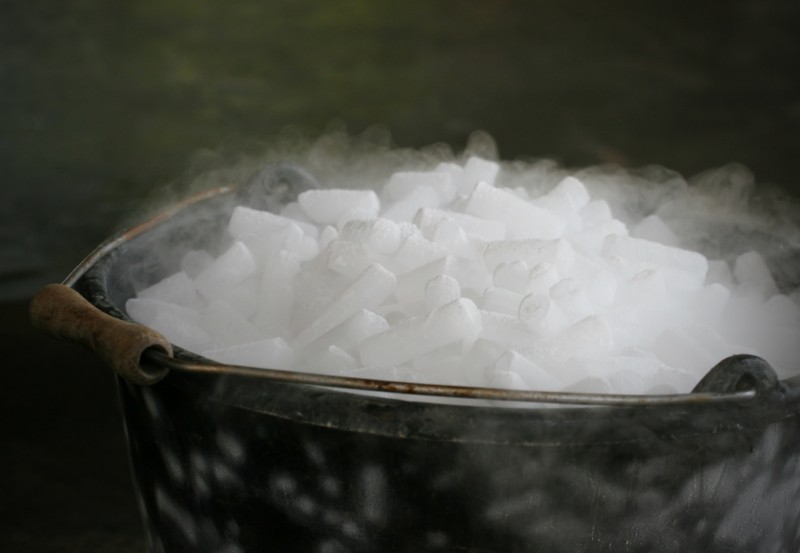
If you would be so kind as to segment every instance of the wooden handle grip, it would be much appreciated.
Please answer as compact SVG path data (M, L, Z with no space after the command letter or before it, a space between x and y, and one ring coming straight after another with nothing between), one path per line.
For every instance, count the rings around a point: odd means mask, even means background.
M59 284L50 284L41 289L32 300L29 311L32 324L57 338L75 342L89 348L121 376L134 383L148 385L159 381L168 373L168 369L161 367L143 366L141 358L144 351L150 348L157 348L172 357L172 346L166 338L154 330L139 324L118 319L99 310L72 288Z

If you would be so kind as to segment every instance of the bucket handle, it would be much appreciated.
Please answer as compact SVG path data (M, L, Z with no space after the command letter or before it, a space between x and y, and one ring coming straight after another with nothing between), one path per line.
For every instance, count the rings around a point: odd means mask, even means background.
M34 297L30 305L29 314L33 326L45 331L54 337L81 344L94 352L119 375L134 383L146 385L157 383L170 371L163 366L147 362L147 352L157 351L167 358L172 357L173 351L171 344L162 334L140 324L115 318L99 310L75 290L63 284L50 284L41 289Z
M120 376L135 384L150 385L160 381L172 370L192 373L264 378L272 381L352 389L365 391L501 401L585 405L630 406L740 402L749 400L781 385L772 368L761 358L749 355L732 356L720 362L704 377L691 393L654 395L598 394L567 392L550 392L399 382L222 364L211 361L173 357L173 347L164 336L152 329L134 322L119 319L101 311L71 287L61 284L49 284L39 291L30 304L30 315L33 325L56 338L72 341L91 349Z

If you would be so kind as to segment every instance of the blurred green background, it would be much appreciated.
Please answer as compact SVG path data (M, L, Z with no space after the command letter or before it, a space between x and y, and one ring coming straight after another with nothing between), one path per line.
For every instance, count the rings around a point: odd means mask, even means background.
M335 123L356 135L377 124L390 131L394 145L415 148L442 141L459 151L474 130L484 130L496 140L501 158L550 157L571 167L611 162L633 167L657 162L687 175L734 160L749 166L760 182L771 182L796 193L799 184L794 167L800 147L800 3L793 0L657 2L562 0L555 2L503 0L428 1L370 0L306 1L116 0L29 1L1 0L0 29L0 154L4 196L0 224L0 298L26 297L41 283L62 278L90 249L115 229L140 200L187 172L198 152L244 149L290 136L316 137Z

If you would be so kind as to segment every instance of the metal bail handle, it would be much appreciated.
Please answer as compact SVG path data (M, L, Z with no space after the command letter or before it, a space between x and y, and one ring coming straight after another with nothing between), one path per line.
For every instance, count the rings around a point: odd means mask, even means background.
M147 385L156 383L169 373L167 368L146 363L146 352L155 349L170 357L174 354L168 340L156 331L139 324L118 319L99 310L72 288L61 284L50 284L40 290L30 304L29 313L33 326L47 332L54 337L81 344L94 352L118 374L133 383Z

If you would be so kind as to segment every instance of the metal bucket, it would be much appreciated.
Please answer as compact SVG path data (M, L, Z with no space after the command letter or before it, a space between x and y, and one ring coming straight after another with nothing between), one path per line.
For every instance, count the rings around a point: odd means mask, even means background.
M691 394L672 396L614 396L517 392L399 384L221 366L174 347L138 324L118 328L126 318L120 308L138 285L151 284L172 273L184 250L192 249L198 215L205 227L221 227L240 194L221 189L191 201L100 246L66 282L94 306L76 304L55 288L41 295L32 306L33 321L55 334L88 343L124 376L118 384L136 484L150 551L267 552L598 552L798 552L800 542L800 378L779 381L763 359L738 355L715 366ZM422 394L468 397L471 405L421 401ZM177 244L160 256L153 256L155 244ZM525 406L498 400L527 401Z

